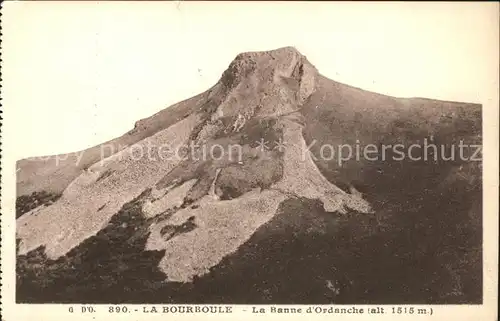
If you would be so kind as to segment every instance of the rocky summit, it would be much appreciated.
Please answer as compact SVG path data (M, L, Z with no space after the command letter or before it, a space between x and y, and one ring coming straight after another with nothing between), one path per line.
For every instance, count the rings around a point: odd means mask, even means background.
M125 303L359 303L482 303L482 163L473 159L474 149L468 148L466 157L449 157L461 140L469 146L481 146L481 105L419 98L396 98L363 90L327 79L297 49L287 47L269 51L238 54L213 88L137 122L132 130L118 138L77 153L18 161L17 186L17 301L27 303ZM379 149L367 157L367 145ZM403 154L406 146L421 146Z

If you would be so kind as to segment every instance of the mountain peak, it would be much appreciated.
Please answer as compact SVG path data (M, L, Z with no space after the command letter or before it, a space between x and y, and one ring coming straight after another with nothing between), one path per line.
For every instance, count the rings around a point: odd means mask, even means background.
M243 52L237 55L235 59L241 58L244 57L253 57L272 56L276 58L280 57L281 58L290 58L296 56L303 56L295 47L291 46L285 46L287 47L282 47L270 50L258 51L253 51Z
M259 105L275 96L277 101L265 105L277 107L284 106L288 111L299 106L314 92L318 71L297 49L289 46L267 51L244 52L237 55L224 72L219 82L224 96L223 100L232 101L226 97L232 97L241 102L247 97L253 97L252 102L239 103L240 106ZM266 112L274 113L270 110Z
M323 78L301 53L291 46L268 51L241 53L233 60L217 84L205 92L170 107L139 123L136 129L112 141L75 153L17 163L16 239L17 303L66 303L88 301L104 304L121 303L267 303L347 303L395 303L393 298L444 304L481 303L481 237L482 233L481 162L453 157L457 140L481 146L481 107L420 99L402 99L372 93ZM445 149L427 159L425 147L413 158L412 148L430 138ZM382 279L397 286L375 292ZM343 249L356 249L354 256ZM432 246L438 241L446 247Z

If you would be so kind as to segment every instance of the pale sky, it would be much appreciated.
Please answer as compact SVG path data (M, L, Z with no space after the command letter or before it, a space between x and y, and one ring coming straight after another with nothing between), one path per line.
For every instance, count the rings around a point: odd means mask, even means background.
M3 3L2 94L4 109L4 131L16 136L15 158L77 151L119 136L133 127L135 122L175 103L204 91L213 85L238 53L246 51L270 50L285 46L296 46L326 77L364 89L400 97L423 97L491 104L491 88L498 88L498 3L246 3L110 2L31 2Z

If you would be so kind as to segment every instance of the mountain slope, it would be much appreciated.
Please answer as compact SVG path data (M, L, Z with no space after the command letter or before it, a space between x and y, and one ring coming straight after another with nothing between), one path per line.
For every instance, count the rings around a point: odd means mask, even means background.
M266 52L251 52L238 55L216 84L207 92L169 108L137 124L133 132L111 142L111 146L125 142L122 149L101 157L100 151L106 145L94 147L77 167L68 160L65 164L19 162L18 195L22 202L17 221L18 255L18 300L22 302L137 302L142 299L148 302L307 303L349 302L410 303L481 303L481 163L461 159L445 160L437 149L429 160L352 158L324 157L325 146L419 144L428 139L450 151L459 140L481 145L481 109L479 105L421 99L401 99L372 93L332 81L322 76L306 58L293 48L289 47ZM54 194L47 205L29 198L32 192ZM416 156L429 152L420 147Z
M134 128L120 137L91 148L74 153L30 158L17 161L17 196L30 196L34 193L44 191L48 193L57 195L61 194L69 184L89 167L104 158L106 158L172 125L186 117L199 107L199 104L205 100L208 92L206 92L181 102L163 110L152 116L137 122Z

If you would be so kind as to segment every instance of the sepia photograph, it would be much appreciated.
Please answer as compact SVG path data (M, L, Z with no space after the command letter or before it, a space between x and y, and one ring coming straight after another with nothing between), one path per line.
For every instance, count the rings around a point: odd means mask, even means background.
M16 304L345 305L483 305L485 301L485 228L498 225L498 212L486 215L485 202L498 202L484 196L484 177L498 177L498 172L485 172L483 154L485 122L492 121L485 111L499 104L482 93L499 67L480 62L498 60L498 48L492 49L491 39L498 35L498 6L463 4L310 4L308 13L295 10L300 4L258 4L229 3L211 8L201 2L22 2L2 9L3 15L19 23L4 35L2 97L6 112L3 124L12 134L10 150L13 196L11 213L2 205L2 225L12 219L10 240L15 261L1 271L14 277L11 287Z

